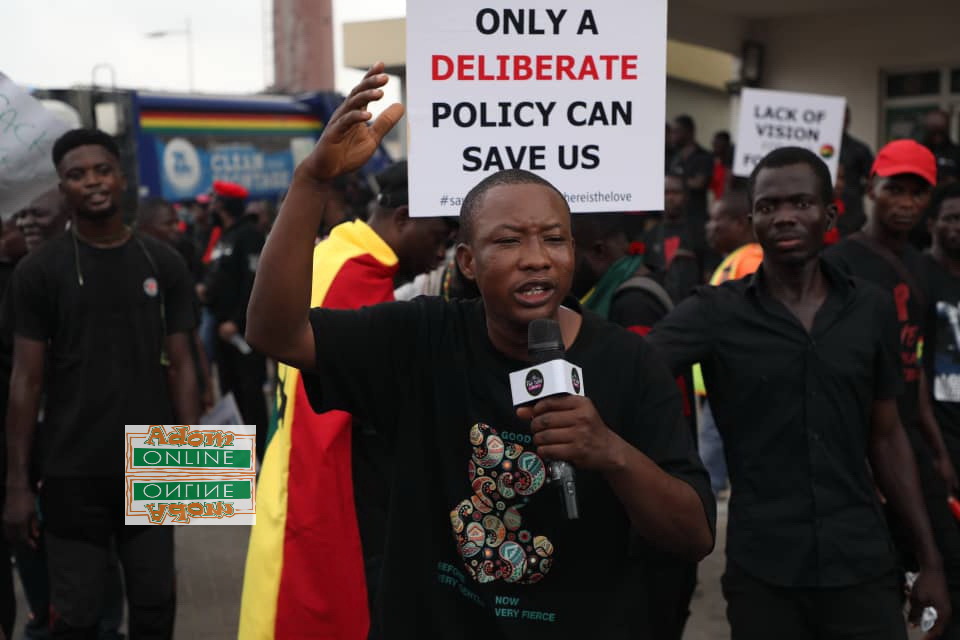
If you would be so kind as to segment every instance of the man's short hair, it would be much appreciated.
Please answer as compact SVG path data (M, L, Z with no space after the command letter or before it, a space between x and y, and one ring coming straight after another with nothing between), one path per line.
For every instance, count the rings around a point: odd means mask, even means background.
M96 145L103 147L119 161L120 157L119 147L112 137L99 129L87 128L69 130L58 138L53 145L52 156L54 167L58 167L64 156L72 150L81 146Z
M378 188L377 201L378 205L386 209L395 209L409 204L408 186L408 172L406 160L401 160L389 166L374 177Z
M764 169L773 169L802 164L811 168L818 182L817 189L823 205L830 205L834 200L832 179L829 169L822 159L810 150L798 147L782 147L771 152L763 157L751 173L747 185L747 190L750 209L753 209L756 182L758 174Z
M722 205L720 209L726 217L736 220L746 220L749 215L751 210L750 199L745 189L739 189L729 188L717 202L718 204Z
M572 218L572 232L579 245L586 249L593 243L620 236L628 237L625 213L596 213L578 214Z
M686 114L682 114L677 116L674 120L675 124L680 126L685 129L691 133L695 132L695 123L694 119L690 116Z
M231 218L238 219L244 216L246 211L246 203L244 199L219 195L217 195L216 198L221 207Z
M935 189L932 195L928 211L928 215L930 219L938 219L942 206L945 201L960 198L960 182L954 182L945 184Z
M484 178L467 193L461 205L459 217L461 238L465 242L472 240L473 228L473 218L484 196L490 189L498 186L528 184L544 186L555 192L563 202L568 214L570 213L569 205L561 192L551 183L545 179L531 172L520 169L505 169L492 174Z
M141 228L147 226L153 225L162 213L173 209L173 205L164 199L157 197L151 197L141 200L137 207L136 218L136 227Z

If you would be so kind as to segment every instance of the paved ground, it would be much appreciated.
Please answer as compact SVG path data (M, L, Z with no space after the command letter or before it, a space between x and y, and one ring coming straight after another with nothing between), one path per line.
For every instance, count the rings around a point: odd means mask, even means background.
M180 640L232 640L237 637L238 615L249 528L238 526L191 526L178 528L176 533L178 580L178 606L175 639ZM720 504L717 549L699 567L700 584L694 596L691 619L688 624L684 640L729 640L729 631L725 618L725 607L718 582L723 569L723 550L725 542L726 504ZM18 630L27 618L22 596L18 591ZM22 633L18 631L16 638L22 638Z
M178 604L175 639L180 640L234 640L237 636L238 622L244 565L246 556L249 526L203 526L178 528L176 542L178 578Z
M177 640L234 640L237 636L239 607L249 528L238 526L193 526L178 528L176 534L176 560L178 571L178 606L175 636ZM717 551L700 566L701 584L695 595L692 616L684 640L728 640L722 599L719 594L719 577L722 570L722 553ZM18 590L18 631L15 638L22 638L22 626L27 614L22 595ZM721 538L717 548L723 549Z
M724 552L726 533L726 502L721 502L718 506L718 539L713 553L701 563L698 569L698 585L691 606L691 615L684 634L684 640L728 640L730 636L725 614L725 604L720 591L720 580L724 567Z
M176 530L176 557L178 588L178 603L175 634L176 640L232 640L237 637L238 621L244 563L246 555L249 526L184 526ZM18 610L16 639L23 638L22 627L28 616L25 601L17 583Z

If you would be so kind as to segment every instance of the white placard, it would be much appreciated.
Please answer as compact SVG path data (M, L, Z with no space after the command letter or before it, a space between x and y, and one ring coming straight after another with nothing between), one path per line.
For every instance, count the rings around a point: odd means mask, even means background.
M755 89L744 89L742 93L738 132L733 170L734 175L747 177L763 157L775 149L788 146L795 146L809 149L820 157L830 168L832 179L836 181L846 104L845 98L819 95Z
M207 412L199 418L198 424L207 425L238 425L243 424L243 419L240 413L233 392L229 392L223 397Z
M547 179L565 194L573 212L603 212L661 210L663 206L663 166L666 59L666 0L597 0L587 3L564 0L533 0L521 3L500 0L462 4L445 0L418 0L407 3L407 102L409 125L410 212L415 216L457 215L464 195L485 176L505 168L527 169Z
M515 406L526 404L548 397L560 394L585 395L582 373L580 367L561 359L556 359L521 370L510 373L509 377L513 402Z
M70 127L5 75L0 72L0 218L5 220L37 198L57 185L58 179L51 158L51 152L54 141Z

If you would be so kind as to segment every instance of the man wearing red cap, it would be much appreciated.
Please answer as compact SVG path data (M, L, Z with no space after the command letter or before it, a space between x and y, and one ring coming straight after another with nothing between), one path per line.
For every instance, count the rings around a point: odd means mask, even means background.
M874 207L863 230L852 235L826 252L825 256L850 274L876 283L893 294L899 328L904 387L898 403L901 420L913 445L922 486L933 530L942 555L952 599L956 603L960 594L960 533L952 519L946 503L948 494L958 491L957 477L931 406L920 356L923 345L923 328L928 297L923 276L924 266L920 254L908 242L909 232L917 225L928 205L937 179L937 164L933 152L912 140L895 140L881 149L872 167L867 194ZM960 626L953 624L943 637L960 637ZM907 541L900 538L898 545L902 551L912 552ZM902 532L895 521L892 526L896 538Z
M215 180L210 207L212 222L224 229L211 257L210 267L205 280L205 300L215 319L217 338L215 355L222 394L233 393L245 424L257 425L257 456L262 456L267 430L266 402L262 387L266 380L265 361L262 355L250 351L242 338L246 323L246 311L260 254L266 237L258 230L256 215L245 215L245 201L249 194L243 185Z

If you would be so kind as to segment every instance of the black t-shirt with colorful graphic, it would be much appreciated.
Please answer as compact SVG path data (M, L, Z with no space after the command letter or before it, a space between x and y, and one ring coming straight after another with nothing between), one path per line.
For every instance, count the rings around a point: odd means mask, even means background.
M921 368L919 354L922 344L922 333L925 311L924 307L926 296L923 290L917 290L923 283L921 254L908 245L899 257L906 271L915 276L908 283L898 270L886 259L869 246L854 238L847 238L825 251L824 257L846 273L874 283L892 295L895 303L900 339L902 372L904 384L903 393L897 398L901 421L911 435L918 416L919 379Z
M951 275L929 254L923 254L929 297L925 329L924 362L933 399L935 414L947 445L955 461L960 459L960 279Z
M631 533L627 514L601 473L581 470L576 474L581 519L570 522L563 517L559 492L546 482L544 461L535 453L528 424L515 416L507 374L530 365L499 354L488 339L482 302L420 298L408 303L393 303L352 311L314 309L310 315L316 338L318 373L303 377L315 411L343 409L392 434L396 440L394 486L382 582L370 637L451 639L597 637L611 640L644 637L646 626L641 563L627 561ZM644 340L585 311L581 331L566 357L584 371L584 389L607 425L673 475L691 484L701 497L713 522L713 506L709 481L680 418L679 394L669 371Z
M48 342L45 377L46 402L43 432L36 435L44 452L43 475L64 478L122 476L124 466L123 441L124 425L168 423L174 419L166 368L161 361L165 335L192 331L196 324L192 280L181 257L170 247L150 237L136 236L117 248L97 249L66 233L51 240L22 260L16 269L7 296L14 308L13 333L28 339Z

